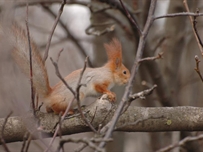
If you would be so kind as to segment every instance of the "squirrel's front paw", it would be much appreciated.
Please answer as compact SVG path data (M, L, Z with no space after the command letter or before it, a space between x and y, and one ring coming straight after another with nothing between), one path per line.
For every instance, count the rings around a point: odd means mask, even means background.
M112 92L107 92L109 93L106 93L108 98L110 102L115 102L116 100L116 94Z

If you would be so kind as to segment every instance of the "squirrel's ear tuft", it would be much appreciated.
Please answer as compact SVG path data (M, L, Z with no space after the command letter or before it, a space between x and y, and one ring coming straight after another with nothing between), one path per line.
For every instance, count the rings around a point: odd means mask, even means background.
M120 67L122 64L122 47L120 42L117 38L113 38L111 42L108 44L104 44L104 46L106 50L108 58L108 62L114 63L115 67L116 68Z

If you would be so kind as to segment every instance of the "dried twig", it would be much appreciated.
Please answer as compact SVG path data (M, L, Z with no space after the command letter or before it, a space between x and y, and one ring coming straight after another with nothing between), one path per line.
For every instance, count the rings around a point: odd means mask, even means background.
M96 129L92 126L92 125L87 119L83 113L81 108L80 99L80 91L79 93L81 86L85 85L86 84L81 84L81 82L84 72L85 72L88 60L88 57L86 57L86 58L83 69L82 70L80 74L79 80L78 81L76 90L75 97L77 100L78 109L80 113L82 118L85 122L91 129L94 133L97 133Z
M91 10L91 13L95 14L103 12L101 13L103 13L107 10L114 8L111 6L107 6L103 8L94 10L93 8L95 8L90 4L88 5L90 12Z
M154 86L150 88L140 92L136 93L132 95L129 95L130 98L128 102L124 107L122 111L122 115L125 111L126 113L126 111L130 105L132 101L133 101L139 98L143 100L147 99L146 98L146 96L150 95L154 90L157 86L158 85L154 85Z
M183 12L179 13L172 13L168 14L155 17L152 19L155 20L165 18L179 17L182 16L194 16L198 17L199 16L203 16L203 13L196 13L186 12Z
M79 79L76 90L75 92L67 83L61 75L58 68L58 64L55 62L54 62L52 58L50 58L53 65L54 65L56 72L56 74L61 80L67 88L68 89L72 92L74 97L73 97L72 101L68 104L68 106L65 111L62 117L61 118L61 123L65 118L65 117L67 114L71 106L75 99L79 99L79 90L82 85L80 83L84 72L86 68L86 63L84 66L84 68L83 68L80 76ZM49 145L45 151L45 152L49 151L49 149L53 143L53 142L56 137L58 133L60 128L59 124L58 123L54 134L51 141L50 141ZM82 112L79 101L76 103L78 103L78 107L80 112L81 112L81 116L88 125L95 133L97 132L94 128L87 120ZM84 62L87 63L87 60Z
M194 70L196 71L200 78L203 83L203 78L200 71L199 66L200 61L197 55L195 57L196 64L196 68Z
M24 149L26 145L26 142L28 138L29 132L26 132L23 138L22 149L21 147L21 152L24 152Z
M75 43L75 45L80 51L83 56L86 57L87 55L84 48L82 46L78 41L76 37L74 37L74 36L70 31L66 25L60 20L59 19L59 23L64 30L65 30L66 34L70 40L71 40L74 45ZM48 7L47 6L43 6L45 10L49 12L51 16L53 16L55 18L57 17L55 13ZM92 62L91 64L90 60L88 60L88 65L91 67L93 67ZM61 42L61 41L62 40L58 41ZM67 39L66 37L65 39Z
M150 95L157 86L158 85L155 85L149 89L142 91L138 93L136 93L132 95L130 95L130 99L131 101L136 99L138 99L136 98L145 99L145 96Z
M83 138L78 139L68 138L70 139L65 139L60 141L60 145L58 149L59 152L60 150L63 145L64 144L69 142L80 143L85 143L83 144L87 145L94 150L101 152L104 152L105 150L100 148L96 145L94 144L102 141L104 141L104 139L92 138L91 139ZM105 142L113 141L111 140L113 139L109 139L105 140Z
M163 43L168 37L162 37L155 46L152 51L153 52L155 52Z
M50 59L55 68L56 72L56 74L61 80L67 88L68 89L72 92L74 96L73 98L68 105L62 117L61 118L61 123L65 118L65 117L70 109L71 106L75 99L75 92L73 90L67 83L61 75L58 68L58 64L56 62L55 63L51 57ZM48 152L50 148L54 141L54 140L56 137L58 133L60 128L59 129L59 125L58 123L54 134L51 141L50 142L46 150L44 151L47 152Z
M30 35L28 23L28 5L27 3L26 16L26 22L27 36L28 40L29 52L30 69L30 75L31 89L31 103L34 116L35 116L35 107L36 109L35 104L35 93L33 83L33 75L32 60L32 51L31 44Z
M142 33L142 31L138 25L136 21L137 20L134 20L129 12L124 5L122 1L123 0L119 0L121 5L125 12L128 18L133 24L137 29L139 34L141 35Z
M196 40L198 44L198 46L201 52L202 57L203 55L203 50L202 46L200 42L201 42L201 40L197 31L196 26L196 21L195 20L197 16L194 16L194 20L193 21L192 16L189 16L190 21L193 28L192 27L193 31L193 32L195 36ZM187 12L189 13L190 12L187 2L187 0L183 0L183 3ZM199 12L196 13L199 14Z
M29 134L29 136L26 147L25 152L29 152L28 151L32 138L32 134Z
M197 37L198 41L198 42L201 46L202 49L203 47L203 43L197 30L196 25L197 24L196 17L194 15L193 25L194 31ZM197 11L197 13L198 13L198 12Z
M43 60L44 60L44 63L48 57L49 48L50 46L52 37L56 27L59 21L61 15L63 11L63 9L66 3L66 0L62 0L62 2L59 10L56 18L53 26L49 37L48 42L46 46L46 48Z
M56 74L66 87L70 90L73 95L75 95L75 93L73 89L69 86L65 80L61 75L59 71L58 64L56 62L55 63L51 57L50 59L51 61L54 66L56 71L55 72Z
M94 30L93 28L97 26L104 26L102 25L90 25L90 26L86 28L85 32L87 33L85 34L96 36L100 36L113 31L115 30L115 25L113 24L111 25L110 25L102 30Z
M56 61L56 63L58 63L60 56L64 49L63 48L59 51Z
M178 143L172 144L164 148L160 149L157 151L155 152L166 152L171 150L177 147L180 147L185 145L185 143L186 145L188 141L189 142L193 141L202 140L203 138L203 134L200 134L200 135L193 137L189 136L179 141Z
M159 53L157 54L159 55L152 57L147 57L143 58L138 61L140 63L144 61L153 61L159 59L161 59L163 55L163 52Z
M139 66L139 62L138 62L141 58L143 53L144 47L146 41L146 37L152 24L154 20L154 18L153 16L155 11L156 1L158 0L151 0L151 2L148 17L141 36L140 35L140 39L139 43L135 60L134 64L132 68L130 80L129 81L122 99L118 106L117 110L116 110L112 119L107 125L111 124L108 128L108 129L104 137L104 139L107 139L111 137L112 133L120 115L122 112L124 106L129 99L129 95L131 91L135 76L137 73ZM104 147L106 142L102 141L99 145L100 148L102 148Z
M4 123L3 124L1 132L0 141L3 147L6 152L10 152L10 150L8 148L4 139L4 130L9 117L11 116L12 112L12 110L7 116L5 119Z

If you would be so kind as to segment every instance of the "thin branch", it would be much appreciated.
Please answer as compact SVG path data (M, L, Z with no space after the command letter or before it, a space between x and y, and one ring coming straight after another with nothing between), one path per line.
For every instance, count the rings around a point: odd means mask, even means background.
M73 89L69 86L65 80L61 75L59 71L58 64L56 62L55 63L51 57L50 59L51 61L54 66L56 71L55 72L56 74L66 87L70 90L73 95L75 95L75 93Z
M158 85L155 85L150 88L140 92L136 93L132 95L129 95L130 98L127 104L123 109L122 114L125 112L126 112L126 111L130 105L132 101L133 101L139 98L143 100L145 100L148 95L152 94L152 93L155 89L157 86ZM142 118L141 120L146 120Z
M103 8L94 10L93 8L95 7L90 4L89 6L88 6L90 11L91 11L92 14L103 13L107 10L114 8L111 6L110 5Z
M151 51L154 52L163 44L163 42L169 37L162 37L155 46L153 50Z
M187 131L203 131L203 117L201 117L203 114L203 108L201 107L182 106L176 107L144 107L130 106L125 113L122 114L119 119L116 126L116 131L127 132L146 132L177 131L183 130ZM14 117L9 117L8 122L5 127L4 135L4 139L7 143L23 141L24 139L24 135L27 130L21 116L12 116ZM50 137L50 133L53 133L53 129L58 121L58 115L54 115L53 113L44 113L39 111L35 113L39 116L40 122L41 130L38 130L39 134L35 133L35 139L48 138ZM85 108L84 111L88 111L87 116L88 118L92 118L97 106L97 113L100 113L95 116L95 120L93 124L94 127L98 127L110 109L111 105L108 100L103 99L99 99L93 103ZM74 117L76 118L66 119L63 121L62 130L63 135L68 135L82 133L92 131L82 120L81 122L81 117ZM148 117L148 116L152 116L154 118L163 116L164 117L159 119L153 120L145 120L144 125L141 123L134 125L126 126L122 128L118 127L124 124L130 124L134 123L137 119L144 119ZM108 123L111 119L113 114L117 107L113 107L112 112L107 117L104 123ZM26 120L31 120L35 119L33 115L29 113L26 116ZM2 129L2 127L5 121L5 117L0 120L0 132ZM46 145L42 139L41 142ZM20 131L19 128L23 128Z
M3 147L6 152L10 152L10 150L8 148L4 139L4 133L5 127L9 117L10 117L13 112L11 111L7 116L5 119L3 124L2 127L0 139L1 143Z
M55 62L54 62L52 58L50 58L53 65L54 65L56 72L56 74L61 80L65 85L67 88L68 89L72 92L74 96L72 100L68 105L68 106L65 111L62 117L61 118L61 122L64 122L62 121L66 118L65 117L67 114L71 106L75 99L80 98L78 97L77 97L79 93L79 92L77 94L77 91L79 91L80 86L81 86L80 83L83 74L85 69L86 69L86 64L85 64L81 74L79 78L79 79L78 83L76 92L70 87L61 75L58 68L58 64ZM45 152L49 151L49 149L53 143L58 133L60 128L59 124L58 123L54 134L51 141L50 141L49 145L45 151ZM86 123L87 121L87 123L94 132L97 132L94 128L85 118L85 116L84 119ZM84 116L84 115L81 111L81 116Z
M56 63L58 63L60 56L64 49L63 48L59 51L56 61Z
M88 146L87 144L83 143L78 147L80 148L75 149L74 152L80 152Z
M33 75L32 60L32 50L30 36L29 28L28 23L28 5L27 3L26 16L26 24L27 36L29 49L29 53L30 69L30 75L31 91L31 102L33 114L35 115L35 107L36 109L35 104L35 92L33 84Z
M198 17L199 16L203 16L203 13L196 13L186 12L183 12L179 13L173 13L159 16L155 17L154 16L154 20L165 18L179 17L182 16L194 16Z
M147 95L150 95L154 90L157 86L158 85L155 85L149 89L142 91L138 93L136 93L132 95L130 95L131 100L130 98L131 102L132 101L138 98L143 99L145 99Z
M61 80L67 88L68 89L69 89L74 96L73 98L68 105L62 117L61 118L61 123L65 118L65 117L70 109L71 106L75 99L75 94L74 90L70 87L61 75L58 68L58 64L56 62L55 63L51 57L50 59L55 68L56 72L56 74ZM56 137L58 133L60 128L59 124L58 123L54 134L46 150L44 151L47 152L48 152Z
M185 145L186 143L187 145L187 142L195 141L199 140L203 140L203 134L200 134L200 135L193 137L190 136L183 139L178 142L179 143L172 144L168 146L157 151L155 152L166 152L171 150L177 147L181 147Z
M197 25L196 17L194 15L193 25L194 31L197 37L198 41L198 42L201 46L202 49L203 46L203 42L201 40L199 33L198 33L196 25Z
M28 151L32 138L32 134L29 134L29 136L26 147L25 152L29 152Z
M26 142L28 138L29 132L26 132L23 138L23 142L21 150L21 152L24 152L24 149L26 145Z
M159 53L157 54L159 55L152 57L147 57L143 58L138 61L140 63L146 61L152 61L163 58L163 52Z
M189 16L190 22L192 26L193 32L195 36L199 49L201 52L202 57L203 55L203 49L201 43L200 45L201 40L196 29L196 25L195 27L196 23L196 21L195 20L197 16L194 16L194 20L193 21L192 16ZM183 3L187 12L190 12L187 2L187 0L183 0ZM199 14L199 13L200 12L196 13Z
M199 66L200 61L197 55L195 57L196 64L196 68L194 70L196 71L200 78L203 83L203 78L200 71Z
M101 24L102 25L97 25L91 24L93 25L88 26L85 31L87 33L85 34L96 36L100 36L113 31L115 30L115 25L114 24L110 25L102 30L93 30L94 27L99 26L104 26Z
M88 57L86 57L86 58L83 69L82 70L80 74L80 75L77 85L75 97L77 100L78 109L80 113L82 118L85 122L91 129L93 132L98 134L98 133L94 127L92 125L87 119L83 113L81 108L80 99L80 92L79 92L82 85L86 85L85 84L81 84L81 82L84 72L85 72L88 60Z
M60 145L58 149L59 152L61 148L65 143L71 142L76 143L83 143L88 146L94 150L101 152L105 152L105 150L100 148L96 145L94 144L105 140L102 140L104 139L93 138L89 139L85 138L76 139L70 138L69 139L65 139L60 141ZM112 141L112 139L108 139L104 141L107 142Z
M123 0L119 0L121 5L125 12L128 18L133 24L137 29L140 36L142 33L142 31L138 25L136 21L135 19L134 21L134 17L133 19L131 15L124 5L122 1Z
M83 56L86 57L87 55L84 48L82 46L78 41L73 35L64 23L60 20L59 19L59 23L61 26L65 31L67 36L72 42L73 43L74 43L76 47L80 50ZM57 17L55 13L48 7L47 6L43 6L43 7L48 13L55 18ZM88 64L90 67L94 67L93 66L90 60L88 60Z
M116 110L112 119L112 120L106 125L111 124L106 133L104 137L104 139L107 139L111 137L115 126L122 111L124 106L129 99L129 95L131 91L135 76L137 73L139 66L139 62L137 62L141 59L143 52L144 46L146 41L146 37L152 24L154 20L153 16L155 11L156 3L157 0L151 0L151 2L148 17L141 36L140 39L136 56L134 64L132 68L130 80L129 81L122 99L118 106L117 110ZM105 146L106 142L101 142L99 145L100 148L102 148Z
M60 4L61 2L61 0L35 0L33 1L28 1L28 4L31 5L35 5L39 4L43 5L48 4L46 5L56 4ZM89 2L81 1L69 1L65 3L71 5L71 4L75 5L73 4L78 4L83 6L87 6L87 7L89 6ZM17 7L21 7L26 6L27 2L23 2L24 1L20 2L16 2L14 6Z
M48 57L49 48L51 43L52 37L54 33L56 27L59 21L61 15L63 11L63 9L66 3L66 0L62 0L62 2L59 10L56 18L53 26L49 37L48 42L46 46L46 48L43 60L45 62Z

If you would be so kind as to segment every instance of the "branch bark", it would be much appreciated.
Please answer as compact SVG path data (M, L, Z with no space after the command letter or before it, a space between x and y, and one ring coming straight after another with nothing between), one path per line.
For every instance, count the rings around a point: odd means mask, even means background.
M140 107L134 107L132 106L127 109L127 111L121 115L116 126L115 131L130 132L148 132L171 131L203 131L203 117L201 117L203 114L203 108L186 106L180 107L156 107L152 108ZM48 113L36 112L36 116L39 118L40 122L37 122L37 119L30 113L23 116L16 116L8 118L7 124L5 125L4 132L4 138L5 142L9 143L10 142L23 141L24 136L27 131L35 135L35 139L43 137L46 138L51 136L54 132L54 128L58 122L58 115ZM101 99L99 99L95 102L83 109L88 120L92 120L93 117L92 125L97 128L101 125L103 126L110 121L117 107L116 105L112 105L107 99L106 101L106 95L103 95ZM67 135L92 131L86 124L80 116L74 116L76 117L67 118L63 123L61 127L61 131L62 135ZM0 121L0 131L5 121L3 117ZM36 125L39 124L39 126Z

